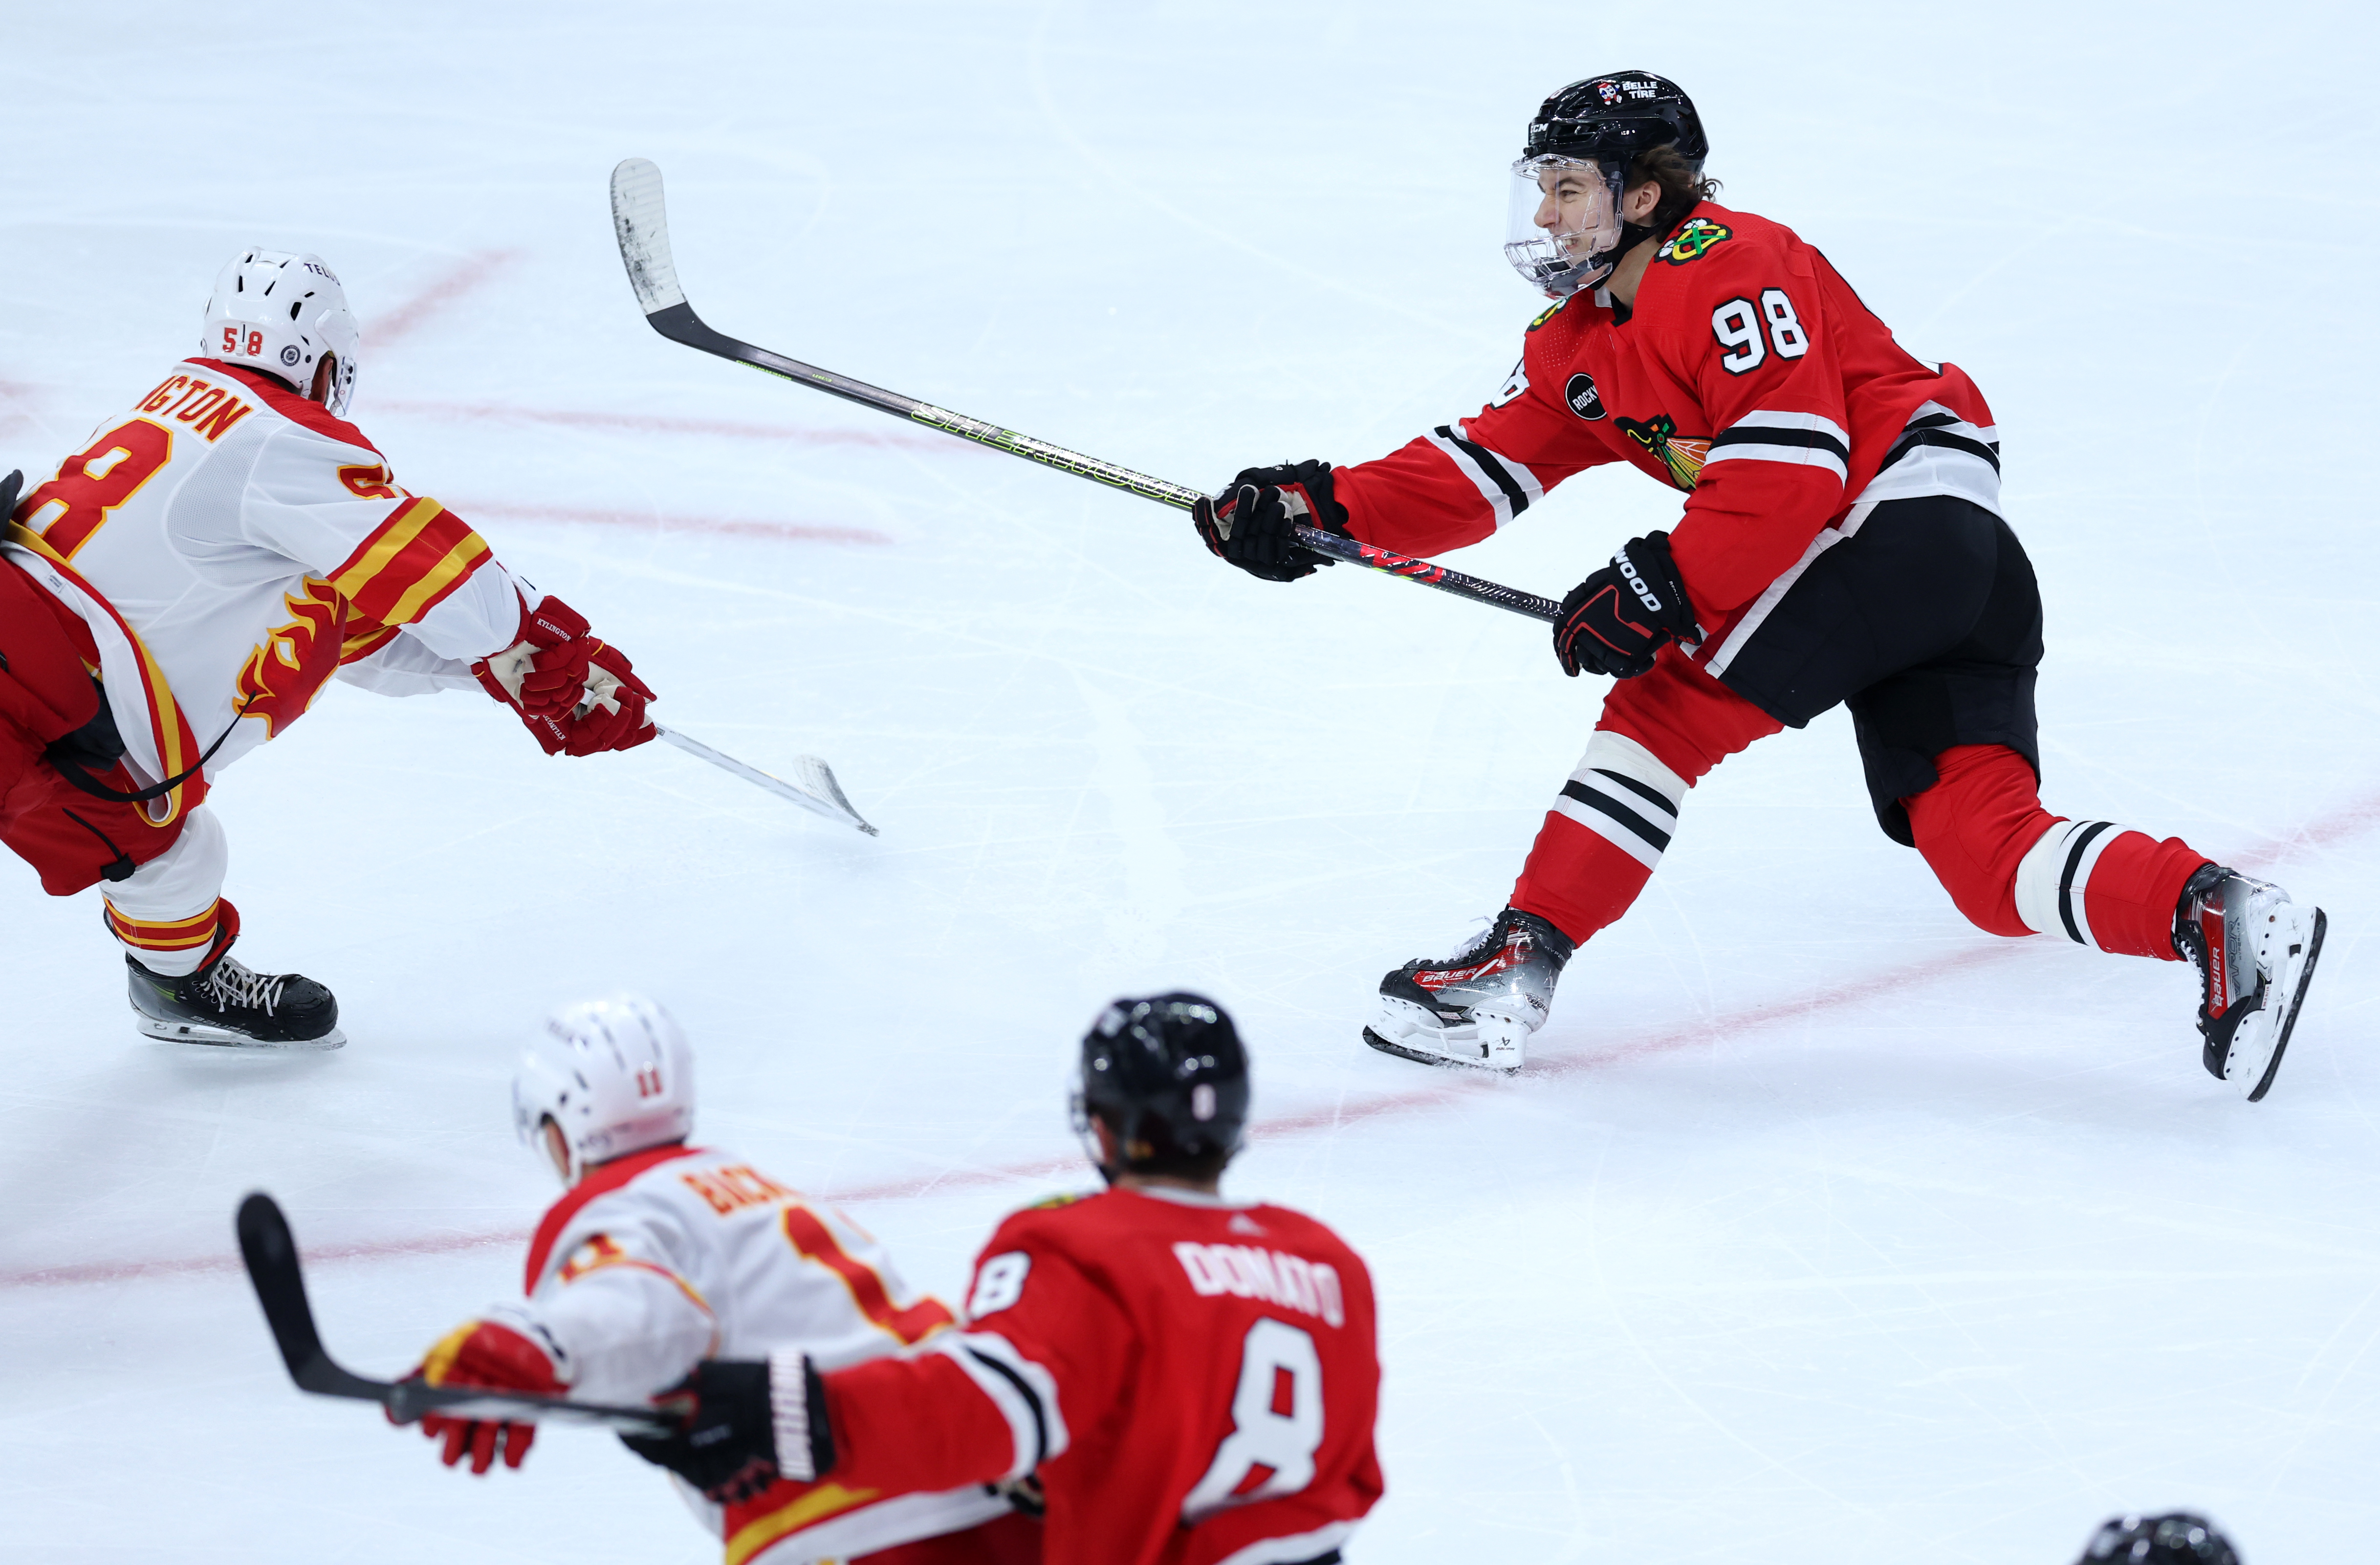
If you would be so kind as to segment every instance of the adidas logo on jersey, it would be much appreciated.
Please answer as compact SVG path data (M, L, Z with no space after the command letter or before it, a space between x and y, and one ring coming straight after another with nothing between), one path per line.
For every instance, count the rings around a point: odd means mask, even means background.
M1320 1318L1332 1327L1343 1325L1344 1314L1341 1280L1330 1264L1247 1245L1203 1244L1184 1240L1172 1246L1196 1291L1201 1296L1231 1295L1276 1304Z

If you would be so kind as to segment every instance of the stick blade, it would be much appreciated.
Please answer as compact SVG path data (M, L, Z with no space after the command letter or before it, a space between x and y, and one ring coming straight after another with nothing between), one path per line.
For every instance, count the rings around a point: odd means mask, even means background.
M808 790L832 801L858 831L871 836L880 835L878 829L862 818L851 804L827 763L821 758L806 755L796 758L796 769Z
M303 1389L322 1394L381 1401L383 1388L348 1373L330 1359L320 1340L305 1290L298 1250L285 1215L272 1197L259 1191L243 1199L235 1222L244 1263L270 1328L294 1382Z
M621 256L642 310L649 316L686 302L676 276L669 241L661 171L650 159L631 158L619 163L611 176L611 199L616 236Z

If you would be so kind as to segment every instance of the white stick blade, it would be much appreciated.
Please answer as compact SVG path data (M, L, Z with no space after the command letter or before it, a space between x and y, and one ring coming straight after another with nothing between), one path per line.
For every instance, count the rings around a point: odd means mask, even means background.
M879 835L879 830L860 817L844 794L831 769L821 758L805 755L797 758L796 766L810 792L822 795L838 807L861 831L871 836Z
M825 763L814 757L800 757L797 762L808 787L784 781L717 750L671 728L655 723L657 737L717 767L818 814L844 822L871 836L880 834L852 807Z
M617 164L611 177L611 200L620 253L642 310L649 315L686 301L676 277L668 237L662 176L656 164L643 158L630 158Z

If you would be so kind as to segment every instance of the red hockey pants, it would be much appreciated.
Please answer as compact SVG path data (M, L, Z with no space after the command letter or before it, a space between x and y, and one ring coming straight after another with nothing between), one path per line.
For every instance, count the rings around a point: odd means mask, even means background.
M14 565L0 564L0 842L35 869L46 892L65 897L108 881L108 927L133 954L160 973L192 972L237 917L218 899L225 859L221 830L199 807L207 787L200 776L182 790L182 806L161 823L142 805L95 796L77 788L43 757L48 745L79 730L99 714L101 696L88 671L99 661L86 628ZM120 762L95 778L104 787L129 793L141 785Z

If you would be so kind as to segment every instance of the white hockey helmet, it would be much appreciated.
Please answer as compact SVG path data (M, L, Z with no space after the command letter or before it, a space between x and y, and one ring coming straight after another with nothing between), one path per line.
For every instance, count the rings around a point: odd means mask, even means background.
M625 993L567 1006L549 1018L544 1032L525 1049L512 1085L516 1132L524 1144L538 1146L545 1120L555 1122L568 1149L567 1183L575 1183L594 1164L687 1137L694 1122L693 1050L677 1025L659 1003L641 995Z
M334 417L343 416L351 401L358 373L360 333L338 279L317 256L251 248L226 264L219 274L206 311L200 355L264 370L296 385L300 395L310 396L320 363L327 357L334 368L323 404Z

